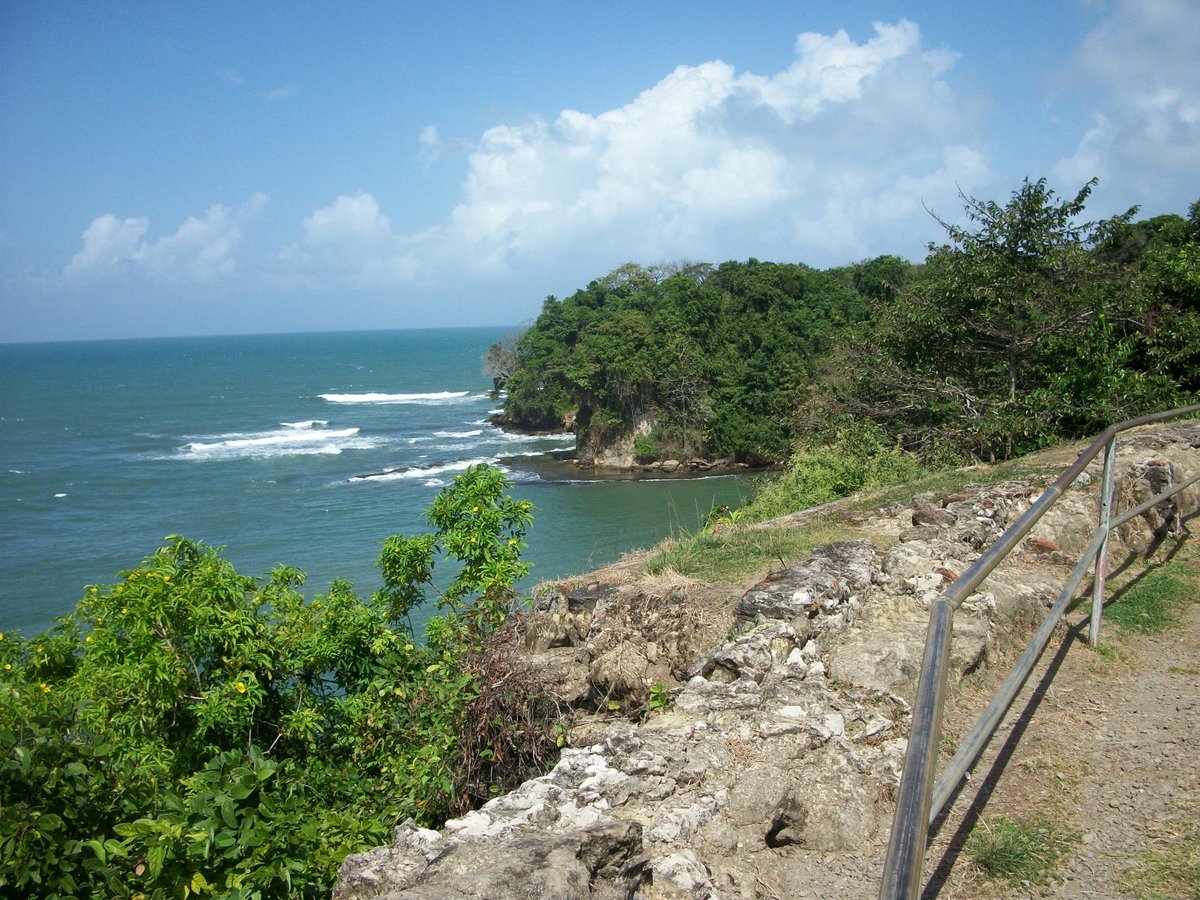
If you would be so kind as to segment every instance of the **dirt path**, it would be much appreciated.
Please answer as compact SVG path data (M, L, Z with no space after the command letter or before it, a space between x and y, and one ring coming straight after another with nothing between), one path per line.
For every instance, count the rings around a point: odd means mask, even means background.
M1075 613L1048 650L935 837L926 863L926 897L1200 897L1200 602L1182 607L1179 621L1158 635L1120 634L1106 620L1100 653L1086 646L1086 619ZM993 833L1000 819L1044 824L1047 836L1067 835L1063 856L1044 880L989 881L960 851L970 832ZM947 718L945 749L967 732L1004 671L991 670L986 683L968 685ZM1200 556L1192 545L1173 559L1156 561L1137 581L1169 571L1194 599L1200 594ZM1163 879L1163 861L1191 866L1186 875ZM1128 587L1117 590L1115 601L1127 595Z

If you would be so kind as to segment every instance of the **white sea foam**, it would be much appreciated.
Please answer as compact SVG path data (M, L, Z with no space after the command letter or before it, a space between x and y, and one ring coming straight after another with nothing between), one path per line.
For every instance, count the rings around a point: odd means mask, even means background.
M468 391L445 391L441 392L415 393L330 393L320 394L320 398L332 403L383 404L402 404L406 403L424 405L467 402L471 400L486 397L485 393L473 395Z
M346 450L370 448L379 444L379 438L359 436L360 429L356 427L343 429L305 428L286 426L274 431L250 433L231 433L202 438L179 447L174 457L192 461L278 457L298 455L336 455Z
M351 476L348 480L353 482L366 481L385 481L422 478L429 480L434 476L452 472L464 471L471 466L481 464L494 464L497 460L493 457L453 461L448 463L393 470L371 474Z
M462 431L437 431L433 432L433 437L452 438L473 437L483 435L481 428L476 430Z
M56 498L64 498L68 495L65 493L55 493L54 496Z
M280 423L281 427L293 429L310 429L319 426L326 426L329 424L327 420L308 420L299 422L284 422Z

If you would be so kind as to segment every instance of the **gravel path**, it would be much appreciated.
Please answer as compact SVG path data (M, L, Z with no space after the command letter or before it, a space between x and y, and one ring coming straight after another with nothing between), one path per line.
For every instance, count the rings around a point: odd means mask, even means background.
M1086 621L1074 616L1059 640L1051 644L1033 675L931 844L926 870L929 881L925 897L1200 897L1200 883L1155 884L1152 860L1155 854L1180 854L1187 845L1195 867L1200 836L1200 602L1184 608L1180 622L1160 635L1118 636L1107 623L1100 654L1085 645ZM1079 835L1044 886L1026 884L1015 887L988 882L958 855L969 830L987 828L998 817L1016 819L1042 815ZM971 728L975 712L991 697L988 684L969 685L947 720L948 744ZM1184 563L1192 573L1200 573L1200 561L1193 550Z

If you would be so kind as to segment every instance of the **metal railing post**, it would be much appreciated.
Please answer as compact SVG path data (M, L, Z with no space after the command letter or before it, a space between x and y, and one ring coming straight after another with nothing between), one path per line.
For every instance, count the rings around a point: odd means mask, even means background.
M1093 648L1099 646L1101 624L1107 572L1110 519L1114 488L1113 478L1116 446L1115 433L1106 444L1105 449L1101 490L1099 505L1099 527L1104 530L1104 536L1096 557L1091 614L1089 625L1089 643Z
M939 597L933 604L913 713L913 718L902 777L899 786L897 804L880 893L881 900L916 897L920 888L936 762L939 752L943 705L942 700L948 677L954 607L943 597Z
M1100 434L1054 482L933 604L914 706L909 739L879 895L882 900L916 897L920 889L931 814L945 806L959 780L987 743L1048 640L1054 626L1073 597L1091 559L1096 560L1090 638L1094 647L1098 642L1107 568L1108 539L1112 530L1200 481L1200 473L1116 517L1112 516L1116 443L1116 434L1132 428L1200 412L1200 403L1122 421ZM948 672L953 612L1026 535L1045 512L1104 448L1105 455L1100 502L1100 523L1067 584L1017 666L974 728L965 752L962 747L935 788L935 777Z

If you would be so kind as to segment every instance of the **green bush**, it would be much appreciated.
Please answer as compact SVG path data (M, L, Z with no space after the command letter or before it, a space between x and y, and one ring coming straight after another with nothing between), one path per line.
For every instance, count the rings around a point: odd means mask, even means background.
M645 463L660 459L662 452L662 446L659 440L651 435L635 435L633 449L635 458L638 462Z
M389 537L379 560L385 587L365 603L342 581L308 603L299 591L304 575L280 566L265 581L241 575L215 550L177 536L112 586L89 588L74 613L29 640L8 632L0 640L0 894L48 896L327 896L344 855L385 842L392 826L409 817L432 826L547 762L556 745L542 705L513 668L504 629L515 597L511 584L528 570L520 555L532 507L504 495L509 483L496 469L480 465L457 477L427 511L433 534ZM444 613L431 621L424 645L413 638L406 614L434 593L434 563L453 560L459 567L438 595ZM505 726L510 716L520 727L516 736ZM497 674L511 675L496 693Z
M914 479L923 472L919 457L902 449L878 426L872 423L847 421L831 433L828 443L804 443L796 448L787 469L778 477L762 486L745 513L749 518L759 521L801 510L847 496L865 488L881 487Z

